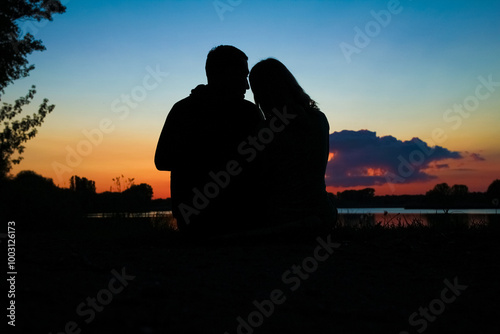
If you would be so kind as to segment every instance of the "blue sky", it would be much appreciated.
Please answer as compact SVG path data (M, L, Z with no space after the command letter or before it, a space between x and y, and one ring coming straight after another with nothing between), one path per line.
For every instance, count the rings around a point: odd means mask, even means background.
M46 97L57 106L34 140L28 143L24 162L15 170L34 169L63 186L72 173L94 179L102 190L108 187L116 173L143 179L155 188L168 188L168 175L155 171L152 158L158 136L167 113L175 102L185 97L197 84L206 82L204 64L207 52L217 44L236 45L249 56L249 67L265 57L274 57L282 61L295 75L301 85L318 103L330 122L331 131L368 129L380 136L392 136L405 142L417 136L426 142L436 127L445 128L448 139L441 145L453 151L481 152L488 162L489 177L494 171L493 163L500 162L498 126L500 121L500 89L496 90L473 111L456 132L443 119L444 111L475 93L480 75L500 82L500 1L488 1L344 1L83 1L64 1L68 11L32 32L45 43L47 50L29 57L36 67L29 78L20 80L8 88L3 101L10 101L26 92L31 83L37 85L39 99ZM74 147L83 139L82 130L96 128L103 118L111 118L117 127L75 167L63 175L54 171L53 161L64 163L67 145ZM149 67L169 74L131 110L127 119L119 119L112 109L112 103L142 84ZM356 26L364 33L369 25L378 29L371 32L370 42L347 60L340 46L342 42L355 46ZM376 22L373 13L390 13L389 8L397 8L385 25ZM454 173L475 182L481 177ZM443 174L440 179L452 183L456 180ZM214 3L227 10L217 12ZM474 165L467 169L479 169L484 167ZM249 90L247 99L254 100Z

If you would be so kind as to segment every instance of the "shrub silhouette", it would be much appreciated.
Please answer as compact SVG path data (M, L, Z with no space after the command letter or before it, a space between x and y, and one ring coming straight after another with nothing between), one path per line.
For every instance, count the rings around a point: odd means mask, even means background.
M14 178L3 180L0 192L0 197L3 207L2 211L8 220L15 220L17 226L42 227L50 225L54 225L69 224L83 213L81 206L72 195L70 190L58 188L50 178L46 178L32 171L20 171Z

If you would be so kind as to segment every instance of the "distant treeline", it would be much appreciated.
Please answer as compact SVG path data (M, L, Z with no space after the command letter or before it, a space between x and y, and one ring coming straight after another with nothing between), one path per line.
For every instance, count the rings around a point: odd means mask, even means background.
M143 183L135 185L132 178L126 182L120 177L113 179L116 185L117 191L96 192L95 182L84 177L74 176L70 178L70 188L59 188L53 183L52 179L46 178L32 171L21 171L15 177L7 178L0 178L0 213L3 221L11 220L26 221L28 225L41 223L67 224L78 219L87 217L89 213L99 213L116 214L120 216L136 213L171 210L171 199L159 199L153 200L153 190L150 185ZM374 188L367 188L360 190L348 190L332 195L338 208L385 207L426 208L439 209L445 211L456 208L491 208L498 207L500 195L500 180L494 180L485 192L469 192L466 185L455 185L451 187L444 183L438 184L424 195L396 195L376 196ZM121 192L122 187L126 188Z
M118 192L109 191L101 193L96 193L95 182L78 176L70 177L70 188L61 188L56 186L52 179L44 177L32 171L21 171L15 177L0 179L0 210L3 220L12 220L23 221L30 225L40 222L47 223L52 223L57 225L70 223L80 218L84 218L90 213L102 212L116 214L126 214L142 212L171 210L170 199L152 200L153 190L150 185L143 183L137 185L129 184L126 190Z
M463 185L454 185L451 187L445 183L438 184L424 195L394 195L376 196L374 188L367 188L359 190L347 190L334 195L336 205L341 208L381 207L379 208L391 207L440 209L446 212L451 209L466 208L491 208L498 207L500 195L500 180L495 180L488 188L486 192L469 192L467 186Z

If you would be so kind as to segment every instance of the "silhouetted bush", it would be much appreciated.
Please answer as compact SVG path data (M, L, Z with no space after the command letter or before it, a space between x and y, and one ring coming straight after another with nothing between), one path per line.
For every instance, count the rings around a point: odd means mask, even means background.
M0 196L2 204L2 215L5 215L6 219L16 221L16 226L35 227L61 226L71 224L73 221L82 217L83 211L81 205L70 190L58 188L53 182L52 179L46 178L32 171L20 171L14 178L3 180L1 185Z
M146 212L150 210L151 206L151 202L153 194L153 190L151 186L147 184L143 183L139 185L133 185L128 189L123 192L124 201L128 212Z

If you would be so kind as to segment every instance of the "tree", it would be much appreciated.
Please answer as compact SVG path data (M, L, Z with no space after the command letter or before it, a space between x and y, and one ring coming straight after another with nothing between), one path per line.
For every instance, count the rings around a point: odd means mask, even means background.
M85 177L81 178L79 176L75 175L70 178L70 190L79 193L91 194L95 194L96 192L95 181L89 180Z
M147 202L152 200L153 194L153 189L150 184L142 183L138 185L133 185L128 189L123 192L124 194L129 195L137 199L141 199Z
M95 181L89 180L84 177L82 178L76 175L75 175L70 178L70 186L69 190L74 193L75 197L82 209L86 212L90 212L95 206L96 192Z
M342 192L339 192L337 195L340 201L347 202L345 201L352 202L368 202L374 199L375 194L375 190L372 188L364 188L366 189L356 190L346 190Z
M442 184L437 184L434 188L426 193L426 196L434 206L441 208L445 212L443 213L448 213L451 205L451 189L447 183L440 183Z
M38 113L35 113L31 116L27 116L19 120L10 121L22 112L22 108L30 103L36 92L35 88L33 85L27 95L16 100L15 105L4 103L0 110L0 121L5 126L0 132L0 179L5 178L10 171L13 164L19 164L22 159L22 154L25 148L23 144L37 135L37 127L41 126L47 114L53 111L55 105L49 105L47 99L44 99L42 104L39 107ZM18 156L13 157L17 150Z
M451 187L446 183L440 183L442 184L437 184L434 188L426 193L426 196L430 201L434 207L438 207L442 209L445 213L449 212L450 208L455 207L462 205L467 204L469 192L467 185L454 185Z
M496 179L490 184L486 192L488 197L492 200L497 199L497 204L499 199L500 201L500 179Z
M3 181L0 187L0 205L2 208L1 215L7 217L11 220L16 221L16 226L25 227L43 227L54 226L60 224L67 224L73 221L76 217L80 217L82 213L80 207L68 189L64 189L58 188L50 178L46 178L33 171L21 171L14 177Z
M66 9L59 0L2 0L0 6L0 53L2 56L0 60L0 96L4 91L5 87L10 84L15 80L28 76L30 71L34 70L34 65L28 63L27 56L35 51L44 51L45 47L40 40L36 40L30 32L23 35L18 23L30 20L35 20L39 22L42 20L47 20L52 21L52 15L58 13L64 13Z
M439 184L436 184L434 188L426 193L426 195L430 195L431 196L435 195L442 196L446 196L450 195L451 191L451 189L447 183L443 183Z
M153 189L150 185L145 183L142 183L138 185L133 185L122 193L124 197L127 208L130 212L134 212L146 211L150 205L153 195Z
M52 21L52 15L56 13L63 13L66 9L59 0L1 0L0 9L0 101L5 88L19 78L27 77L34 68L34 65L30 65L27 59L28 55L35 51L42 51L46 49L40 40L35 40L33 35L29 33L23 35L18 23L33 20L39 21L46 20ZM0 179L5 179L14 164L20 163L25 146L21 145L35 136L37 132L36 128L42 124L45 116L53 110L55 106L48 104L48 100L44 99L37 113L31 117L27 116L19 120L11 121L22 112L22 108L33 100L36 91L33 85L27 95L16 100L13 105L4 103L0 110L0 121L5 126L0 132ZM17 152L19 156L11 157Z
M453 185L450 190L450 194L457 199L462 199L466 197L469 193L468 188L466 185Z
M20 189L21 187L24 191L29 192L29 191L34 192L41 194L46 194L57 189L52 179L43 177L35 172L30 170L25 170L20 172L19 172L13 180Z

